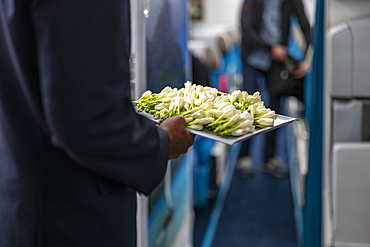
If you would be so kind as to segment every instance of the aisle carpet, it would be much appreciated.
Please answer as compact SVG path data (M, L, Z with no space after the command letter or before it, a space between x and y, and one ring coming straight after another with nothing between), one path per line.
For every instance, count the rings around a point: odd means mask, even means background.
M289 177L282 179L276 178L259 170L263 156L261 149L266 137L262 135L255 138L252 151L255 162L256 173L254 177L246 179L241 177L237 171L234 172L229 191L226 197L216 230L213 237L211 247L297 247L297 240L293 204ZM213 205L212 200L208 207L196 209L196 216L194 232L194 247L202 247L203 238L211 213ZM287 160L286 131L284 126L278 133L279 153L285 161Z

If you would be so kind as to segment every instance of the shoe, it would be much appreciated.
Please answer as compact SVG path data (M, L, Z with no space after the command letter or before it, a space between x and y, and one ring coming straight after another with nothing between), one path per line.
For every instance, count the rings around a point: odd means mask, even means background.
M238 162L237 160L236 168L239 174L244 178L249 178L254 176L253 162L251 158L247 156L246 156L239 158Z
M283 178L287 177L289 173L287 167L287 165L278 157L275 157L268 159L268 161L263 164L262 169L263 172L268 173L278 178Z

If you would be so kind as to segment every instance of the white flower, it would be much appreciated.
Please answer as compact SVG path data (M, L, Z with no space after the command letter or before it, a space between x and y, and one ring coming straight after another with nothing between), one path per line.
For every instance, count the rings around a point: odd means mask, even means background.
M239 114L236 114L232 116L231 117L229 121L235 123L238 121L239 121L240 117Z
M189 125L188 128L195 130L202 130L204 128L203 125L199 124L195 124L193 125Z
M273 126L274 122L274 119L270 118L260 118L259 120L258 118L258 123L259 127L268 127Z
M207 94L205 93L207 92L202 91L204 92L200 92L199 94L199 98L200 102L206 102L208 98Z
M176 107L174 103L172 103L174 102L170 103L168 110L170 112L171 112L176 109L174 108Z
M194 118L201 118L205 116L205 114L203 110L199 110L195 112L190 115Z
M166 97L171 98L173 98L178 95L176 91L177 91L177 89L173 91L166 94Z
M241 136L245 134L243 130L241 129L237 129L231 132L232 137L233 136Z
M159 94L160 97L166 96L168 93L172 92L172 88L168 86L166 86L166 87L162 89L162 90Z
M227 106L223 108L222 107L223 116L228 119L229 119L234 115L236 114L236 108L232 105L228 105L230 106Z
M140 99L134 102L138 107L139 111L150 111L158 120L162 121L169 117L176 115L182 115L185 117L186 125L189 129L202 130L205 126L216 133L223 136L230 135L238 136L253 132L255 128L254 124L259 127L263 127L272 126L276 116L275 111L265 107L259 92L256 92L251 95L244 91L236 90L229 94L220 92L216 89L211 87L193 84L188 80L181 89L173 88L167 86L158 94L154 94L149 90L145 91L142 95ZM154 106L155 112L152 111Z
M241 113L240 116L241 119L249 119L253 120L254 119L252 115L247 111L245 111Z
M219 117L222 115L222 111L218 109L211 109L210 112L210 114L218 118Z
M270 111L267 112L267 113L262 116L262 117L267 118L275 118L276 116L276 115L275 111L270 110Z
M241 94L241 91L240 90L236 90L231 93L233 94L229 94L228 97L230 101L231 102L233 103L234 102L238 99Z
M214 118L210 117L206 117L197 119L194 120L195 124L199 124L204 125L208 124L214 121Z
M156 104L155 109L159 111L160 110L167 108L169 104L161 103L157 105Z
M173 101L171 100L174 100L169 97L163 97L165 98L161 99L162 102L167 103Z
M230 104L230 102L217 102L215 105L217 108L221 110L227 106L231 105Z
M182 88L177 91L177 96L179 96L183 97L185 93L185 88Z
M152 94L153 93L149 90L148 90L144 92L141 97L144 98L150 98Z
M183 107L185 103L185 101L183 97L177 96L173 98L173 103L175 107Z
M238 123L238 127L244 129L242 128L252 127L253 125L253 120L246 119L248 120L245 120L241 122Z
M240 96L241 100L242 101L244 102L247 101L248 93L247 91L242 91L241 98Z

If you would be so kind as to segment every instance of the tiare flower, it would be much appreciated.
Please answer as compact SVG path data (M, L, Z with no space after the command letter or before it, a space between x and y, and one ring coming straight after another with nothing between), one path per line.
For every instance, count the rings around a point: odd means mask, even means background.
M188 128L196 130L201 130L205 128L213 131L217 134L223 136L241 136L255 131L255 128L263 128L273 126L276 116L275 111L265 107L259 92L255 92L251 95L244 91L236 90L229 94L221 92L214 88L206 86L197 85L187 81L182 89L172 88L167 86L159 93L153 93L149 90L145 91L139 99L133 102L136 106L138 111L144 111L154 116L160 123L171 116L180 115L184 116Z

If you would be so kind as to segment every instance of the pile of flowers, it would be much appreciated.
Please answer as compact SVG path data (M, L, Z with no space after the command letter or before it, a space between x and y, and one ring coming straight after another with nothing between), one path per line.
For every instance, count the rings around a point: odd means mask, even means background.
M141 97L134 102L139 112L145 111L155 117L160 122L170 117L180 115L185 118L187 128L197 130L208 129L221 136L240 136L254 132L256 128L263 128L273 126L276 116L275 111L265 107L259 91L251 95L246 91L235 90L230 94L221 92L216 89L211 87L194 84L188 80L181 89L166 87L159 93L153 93L149 90L143 93Z

